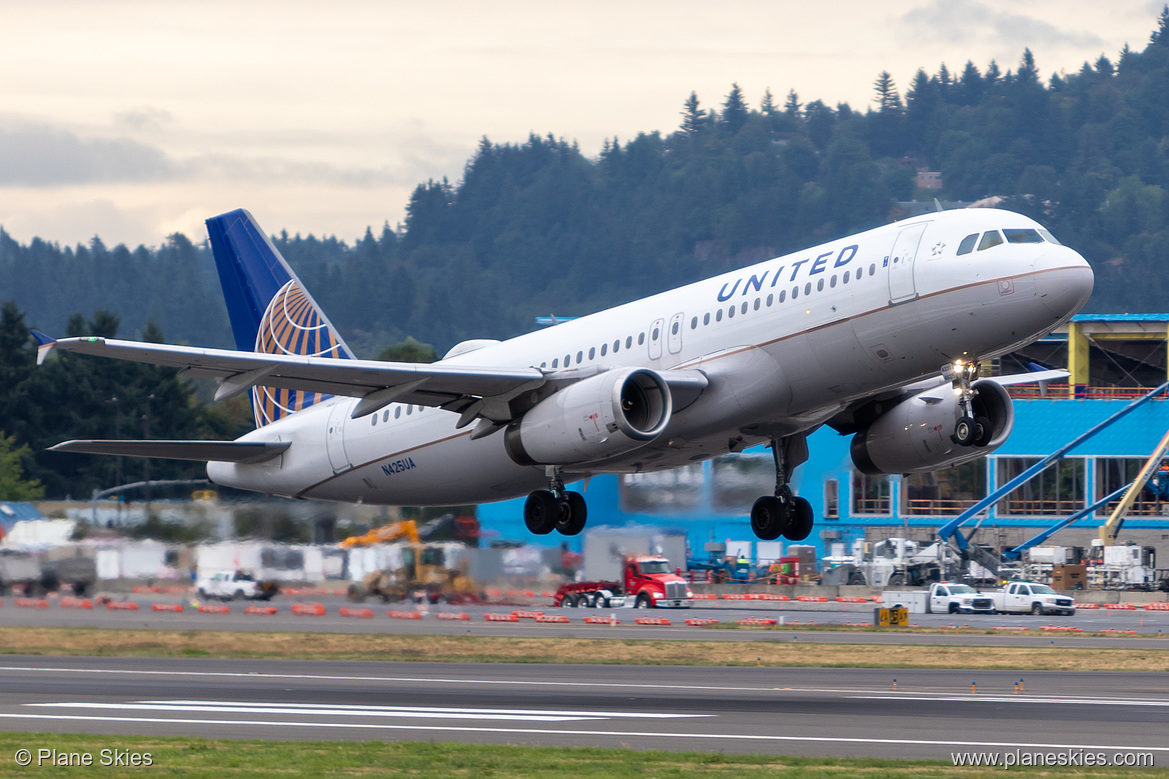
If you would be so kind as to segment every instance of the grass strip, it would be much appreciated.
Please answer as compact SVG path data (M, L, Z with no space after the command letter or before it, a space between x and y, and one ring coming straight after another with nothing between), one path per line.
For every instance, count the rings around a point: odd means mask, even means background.
M0 777L43 775L46 770L81 778L158 775L196 779L271 775L289 779L316 777L407 776L421 779L469 777L567 779L598 777L645 779L652 777L711 777L719 779L757 779L762 773L780 779L822 779L852 777L879 779L973 779L1003 776L1003 768L953 767L950 761L908 761L844 758L818 758L690 752L638 751L627 749L534 747L405 742L236 741L170 737L112 736L0 732ZM1010 775L1091 777L1103 779L1134 775L1131 768L1011 768ZM88 753L95 765L51 768L48 763L37 766L36 757L40 749L55 750L67 761ZM111 767L100 765L102 759L110 760L114 753L149 755L149 767ZM26 768L16 766L15 755L21 749L31 750L34 764ZM1165 770L1141 769L1139 776L1169 776Z
M560 638L519 638L472 636L202 631L0 627L0 654L86 656L206 657L500 663L728 666L755 665L797 667L916 668L1010 670L1121 671L1169 671L1169 652L1153 649L1082 647L971 647L936 645L818 644L764 640L722 641Z

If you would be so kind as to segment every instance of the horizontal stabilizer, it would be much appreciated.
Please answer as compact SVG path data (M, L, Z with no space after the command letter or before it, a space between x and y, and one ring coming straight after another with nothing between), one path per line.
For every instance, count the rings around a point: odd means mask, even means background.
M205 441L199 440L70 440L51 447L49 451L199 461L214 461L244 463L259 463L276 457L289 448L290 442Z

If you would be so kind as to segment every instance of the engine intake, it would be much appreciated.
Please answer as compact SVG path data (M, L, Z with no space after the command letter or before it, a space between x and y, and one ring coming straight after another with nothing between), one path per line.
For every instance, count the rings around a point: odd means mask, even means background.
M869 475L926 472L963 464L994 451L1006 441L1013 427L1013 404L1005 388L993 380L983 379L970 385L977 393L971 402L974 415L989 420L991 428L989 440L982 446L961 446L951 438L957 421L963 414L957 391L948 383L910 395L877 418L854 436L851 445L851 457L858 470Z
M658 437L669 423L672 413L672 397L668 386L659 374L651 370L630 368L610 371L575 383L545 399L508 427L505 437L506 450L513 461L522 465L583 463L619 455L643 446Z

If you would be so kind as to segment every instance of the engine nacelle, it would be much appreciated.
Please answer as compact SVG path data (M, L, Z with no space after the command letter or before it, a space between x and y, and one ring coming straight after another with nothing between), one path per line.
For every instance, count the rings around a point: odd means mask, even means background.
M584 463L614 456L639 448L659 436L670 421L672 410L672 397L668 386L659 374L651 370L630 368L610 371L577 382L543 400L507 428L505 439L506 451L520 465Z
M880 474L926 472L962 464L992 452L1004 443L1012 430L1014 418L1012 401L1004 387L992 380L982 379L970 385L977 393L971 402L975 417L984 417L991 422L991 435L985 445L960 446L951 439L957 421L963 414L957 390L947 383L911 395L878 417L867 427L854 436L851 446L851 457L858 470L867 474Z

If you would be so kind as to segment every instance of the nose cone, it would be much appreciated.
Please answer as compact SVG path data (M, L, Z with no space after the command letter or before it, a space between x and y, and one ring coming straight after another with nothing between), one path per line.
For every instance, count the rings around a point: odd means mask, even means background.
M1039 300L1046 310L1060 320L1069 319L1085 305L1091 294L1094 284L1094 275L1090 266L1084 258L1072 249L1065 247L1053 247L1036 261L1035 266L1040 272L1037 276Z

